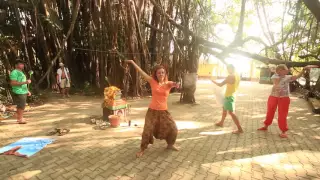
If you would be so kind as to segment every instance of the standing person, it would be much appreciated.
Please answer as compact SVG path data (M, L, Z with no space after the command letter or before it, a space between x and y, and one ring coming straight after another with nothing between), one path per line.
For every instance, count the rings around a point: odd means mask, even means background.
M69 90L71 82L71 79L70 74L68 68L64 67L64 65L63 63L59 63L60 68L57 71L57 82L59 85L61 89L62 97L65 98L65 96L70 97L69 94Z
M13 94L14 104L17 105L17 113L16 111L17 117L17 122L20 124L25 124L27 123L25 119L23 117L24 110L26 105L27 96L31 96L31 94L28 90L27 84L31 84L31 80L27 80L25 75L23 72L24 66L24 62L20 60L17 60L15 66L15 70L13 70L10 74L10 85L12 86L12 90Z
M227 67L227 68L229 74L228 76L223 82L219 83L213 80L211 81L215 84L220 87L224 86L224 85L228 86L226 88L225 95L223 103L223 107L222 116L220 122L216 123L216 125L222 127L224 123L224 121L227 115L227 111L229 113L237 127L237 130L233 131L234 134L238 134L243 132L243 130L241 126L238 118L235 113L235 96L234 98L235 93L238 88L240 82L240 78L235 72L235 68L233 65L229 64Z
M271 93L268 99L267 106L267 112L263 127L259 128L258 130L262 131L266 131L268 128L272 123L276 109L277 109L278 106L278 124L279 128L281 131L280 137L282 138L286 138L288 137L286 133L288 129L287 122L287 117L289 109L290 101L289 95L290 93L289 83L293 81L294 81L302 76L304 72L304 70L315 66L308 66L304 67L302 72L297 76L287 75L289 72L289 70L286 65L282 64L281 64L276 67L276 71L275 73L271 78L273 82L273 85Z
M174 146L178 132L176 124L169 112L167 110L167 99L169 95L171 88L179 88L178 84L168 80L167 72L163 66L156 66L153 72L152 77L148 75L132 60L127 60L126 63L132 64L134 67L144 78L150 84L152 93L152 97L151 102L149 108L145 117L145 121L141 144L141 150L135 156L140 157L143 155L149 144L153 144L153 136L157 139L165 139L167 143L167 149L178 151L178 149Z

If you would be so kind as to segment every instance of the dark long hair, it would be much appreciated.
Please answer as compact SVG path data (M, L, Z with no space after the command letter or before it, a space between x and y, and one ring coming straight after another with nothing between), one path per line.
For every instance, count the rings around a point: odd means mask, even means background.
M153 70L152 74L152 78L158 82L159 82L158 78L157 77L157 71L160 69L164 69L165 70L165 74L164 81L168 81L168 73L166 72L168 72L165 66L161 65L156 65Z

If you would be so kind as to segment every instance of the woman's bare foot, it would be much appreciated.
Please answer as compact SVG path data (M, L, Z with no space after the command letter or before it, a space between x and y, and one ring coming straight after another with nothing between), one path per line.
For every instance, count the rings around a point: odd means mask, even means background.
M243 130L241 128L240 130L236 130L231 133L235 134L239 134L243 133Z
M136 157L139 158L143 156L144 152L145 151L140 151L136 153Z
M267 131L269 129L267 128L269 127L266 126L262 127L256 130L263 131Z
M282 132L279 136L282 138L288 138L287 134L283 132L283 134Z
M215 123L216 126L223 127L223 122L219 121L221 122Z
M179 148L178 148L173 145L169 145L168 144L167 149L175 151L179 151Z
M20 120L17 120L17 123L20 124L27 124L27 121L24 119Z

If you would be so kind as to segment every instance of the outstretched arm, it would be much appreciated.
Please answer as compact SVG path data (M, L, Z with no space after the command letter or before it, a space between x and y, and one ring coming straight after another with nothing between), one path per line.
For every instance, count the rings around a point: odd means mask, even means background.
M304 74L305 70L313 68L319 68L319 66L315 65L307 65L309 66L305 66L301 72L296 76L292 76L291 79L293 81L297 80L298 79Z
M220 87L224 86L226 83L226 79L220 83L217 82L213 80L211 80L213 83Z
M228 76L225 80L220 83L216 82L217 81L211 80L211 81L218 86L221 87L228 83L233 84L235 80L236 79L232 76Z
M126 60L125 62L129 64L132 64L137 71L141 74L146 81L150 82L152 79L152 77L145 73L133 60Z
M180 87L180 83L176 82L169 81L168 83L170 87L171 88L175 88L179 89Z
M304 67L303 69L297 76L293 76L292 75L291 80L294 81L300 78L300 76L301 78L304 73L306 69Z

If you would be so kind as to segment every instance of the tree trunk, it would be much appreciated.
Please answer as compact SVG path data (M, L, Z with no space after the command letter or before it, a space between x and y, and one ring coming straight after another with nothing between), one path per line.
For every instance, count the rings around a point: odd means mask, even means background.
M303 1L306 6L316 18L318 22L319 20L320 22L320 4L319 0L303 0Z
M183 75L182 84L183 89L182 90L182 97L180 98L180 102L183 103L192 104L196 103L194 94L196 90L197 77L197 73L187 73Z
M192 103L192 104L196 103L195 96L196 87L197 81L197 74L200 54L199 51L199 44L197 38L194 37L192 42L190 46L189 44L188 51L188 63L187 74L184 74L183 83L183 91L182 102L185 103Z
M320 76L317 81L314 89L316 89L314 90L320 93Z
M80 0L77 0L76 3L76 4L72 13L72 19L69 30L68 31L65 38L63 40L61 44L61 48L53 59L46 73L45 74L39 81L36 85L37 86L39 86L48 75L48 78L50 74L49 74L52 68L56 61L60 56L64 48L64 45L71 34L74 28L75 22L77 18L79 10L80 4Z
M15 15L17 19L17 21L20 31L21 37L23 44L23 49L24 59L27 63L27 69L31 69L29 68L31 63L30 62L29 56L27 48L27 38L24 30L23 29L22 24L19 22L21 22L20 13L17 7L14 8Z

